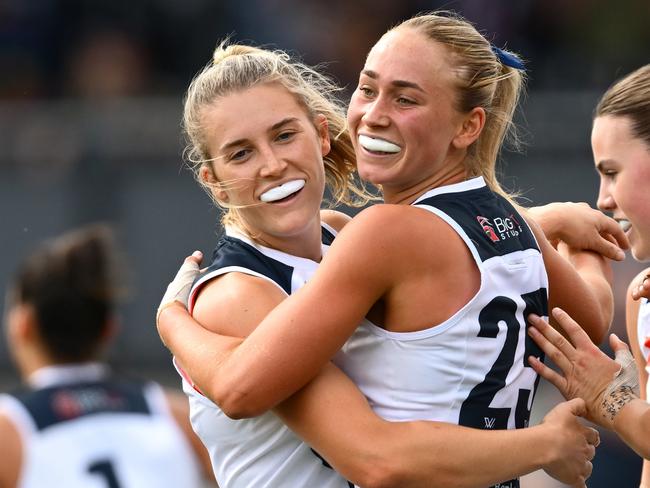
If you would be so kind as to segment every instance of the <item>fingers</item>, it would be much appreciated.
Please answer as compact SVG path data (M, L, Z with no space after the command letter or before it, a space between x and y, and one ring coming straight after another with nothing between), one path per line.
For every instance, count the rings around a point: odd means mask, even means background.
M573 415L581 417L585 415L587 411L586 409L586 405L584 400L580 398L575 398L566 402L567 407L568 407ZM585 430L585 437L588 439L593 438L593 434L588 434ZM585 429L590 429L589 427L585 427Z
M195 263L197 266L201 264L203 257L202 251L196 250L189 256L185 258L184 263Z
M584 478L585 480L589 478L591 475L593 471L593 465L591 461L587 461L585 464L585 470L583 473ZM586 483L585 486L586 488Z
M586 431L585 436L589 445L593 448L594 454L595 456L595 448L599 446L600 442L600 437L599 432L595 429L591 427L585 427ZM593 454L592 456L588 459L593 459Z
M571 316L559 307L555 307L551 312L553 317L567 334L572 344L577 348L594 345L587 334L579 324L571 318ZM572 346L570 351L568 349L564 352L569 352L573 352L574 348ZM561 335L555 331L560 337Z
M572 361L575 355L575 348L558 332L545 321L532 313L528 318L529 322L533 327L528 327L528 333L536 343L560 368L565 374L570 370Z
M632 297L635 301L643 297L650 299L650 273L643 278L643 279L639 285L635 287L632 291Z
M623 261L625 258L625 254L621 247L621 245L615 236L609 233L601 233L593 244L593 250L605 257L617 261ZM614 222L615 226L625 239L625 236L619 226Z
M601 221L600 230L601 235L610 236L614 239L620 249L629 249L629 241L625 233L617 222L613 219L601 213L599 214L602 215Z
M567 382L565 378L561 375L541 362L540 360L532 356L528 357L530 365L536 373L545 379L553 385L564 395L565 395L567 388Z
M619 339L617 335L615 334L611 334L609 340L610 346L614 352L617 357L619 355L619 351L628 351L629 353L629 348L627 344Z

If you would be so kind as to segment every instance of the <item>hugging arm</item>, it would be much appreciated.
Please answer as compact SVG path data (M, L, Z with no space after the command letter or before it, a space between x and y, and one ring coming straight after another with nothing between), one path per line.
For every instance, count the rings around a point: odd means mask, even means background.
M584 486L584 480L589 476L598 436L594 430L582 426L577 417L584 409L580 401L559 406L550 413L541 425L516 431L484 431L436 422L389 422L380 418L372 411L365 398L351 380L329 362L306 386L277 406L274 411L285 423L326 459L340 473L360 486L373 487L393 486L410 487L438 486L472 487L492 484L544 468L551 475L564 482ZM230 333L240 332L245 335L253 330L264 314L284 298L276 288L264 281L232 274L221 277L218 282L203 291L195 309L198 317L203 318L208 326ZM191 330L185 339L175 337L175 349L184 355L177 357L186 371L206 372L205 361L213 365L209 350L210 336L219 337L192 320L193 324L203 331L199 342L193 342ZM252 295L258 298L253 308L245 297ZM478 468L468 473L467 463Z
M629 248L629 242L624 232L615 220L607 216L598 210L592 208L586 203L562 202L556 202L541 206L528 208L523 211L539 225L550 243L556 248L561 241L576 249L593 251L613 260L622 261L625 257L623 250Z
M613 296L610 283L612 278L611 267L606 258L594 252L582 250L570 247L563 242L559 243L557 250L552 247L535 222L529 222L542 251L543 257L549 280L549 309L559 307L565 310L579 322L594 343L602 342L611 324L613 313Z
M596 431L581 424L577 416L584 414L584 404L581 400L560 404L547 415L540 425L525 429L488 431L429 421L391 422L381 419L372 411L365 398L351 380L333 365L329 363L314 380L273 410L294 431L329 461L338 472L358 485L368 487L398 486L409 487L451 486L460 488L491 485L541 469L562 482L581 487L592 471L591 462L599 439Z
M183 305L175 301L161 308L157 325L163 341L184 364L185 358L202 356L206 361L202 367L188 373L204 392L230 416L237 418L256 416L270 409L302 387L319 372L351 334L370 308L389 287L400 267L389 257L403 253L401 241L409 240L405 236L401 239L380 230L386 227L376 206L362 212L340 232L311 280L298 291L274 308L246 339L208 333L192 320ZM186 346L190 342L196 345L197 350Z

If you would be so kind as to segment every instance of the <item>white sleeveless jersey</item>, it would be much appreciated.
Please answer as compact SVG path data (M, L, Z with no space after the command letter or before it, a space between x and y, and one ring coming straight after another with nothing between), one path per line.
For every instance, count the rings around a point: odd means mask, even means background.
M14 423L21 437L23 458L18 484L19 488L63 487L68 488L176 488L181 487L196 488L203 486L200 468L188 442L172 417L163 391L158 385L151 383L143 384L115 380L106 375L106 369L98 364L77 366L50 367L37 371L33 384L36 388L15 394L0 395L0 411Z
M641 300L637 320L637 336L640 349L646 361L646 371L648 372L649 376L648 384L646 386L646 401L648 401L648 397L650 394L650 302L645 298L641 298Z
M192 386L189 379L179 370L183 378L183 387L190 400L190 418L194 429L208 450L216 478L221 488L345 488L353 486L332 469L321 457L299 438L277 417L271 412L249 419L233 420L226 416L221 409ZM273 283L288 295L300 288L315 272L319 263L258 245L232 229L226 229L226 235L221 238L213 255L213 263L194 285L191 291L189 308L192 309L199 291L208 281L229 272L238 272L260 277ZM335 231L323 224L323 255L333 239Z
M527 335L524 317L533 312L542 317L547 316L547 298L548 280L540 250L528 226L507 200L488 189L481 177L467 181L430 190L413 204L440 217L458 233L471 252L481 275L480 290L464 307L443 323L427 329L408 333L389 332L365 319L333 360L363 391L375 412L391 421L434 420L483 429L526 428L538 378L526 359L529 355L542 356L541 352ZM503 488L519 487L519 480L511 480L495 485ZM431 296L431 306L435 307L437 297Z

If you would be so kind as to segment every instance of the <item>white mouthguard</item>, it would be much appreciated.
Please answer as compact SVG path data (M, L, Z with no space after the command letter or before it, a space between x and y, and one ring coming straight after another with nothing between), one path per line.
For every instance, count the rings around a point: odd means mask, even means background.
M291 180L269 190L260 195L260 201L267 203L272 202L283 199L296 192L302 189L305 185L305 180Z
M619 220L618 223L619 225L622 229L625 232L630 229L631 225L631 224L629 220Z
M397 153L401 151L401 148L395 144L385 140L376 138L372 138L364 135L359 135L358 138L360 144L367 150L376 152Z

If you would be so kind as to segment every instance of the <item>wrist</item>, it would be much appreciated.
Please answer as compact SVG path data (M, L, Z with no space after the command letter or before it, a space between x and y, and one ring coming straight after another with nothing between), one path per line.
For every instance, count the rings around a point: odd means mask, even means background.
M622 385L614 389L605 392L602 398L601 407L601 417L603 420L603 426L616 431L617 420L629 404L638 399L632 387L628 385Z
M173 338L174 332L179 325L179 321L177 319L180 314L189 314L183 303L176 301L171 301L161 305L157 312L156 323L159 335L163 343L168 347Z
M545 469L557 461L557 436L551 424L543 423L537 425L522 430L527 431L533 436L532 441L529 445L533 445L537 447L530 453L534 452L536 456L533 460L536 470Z
M530 208L529 213L542 230L546 238L554 248L562 239L561 231L563 227L557 223L559 219L555 218L556 210L554 210L555 205L552 203L546 205Z

